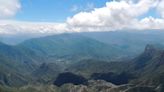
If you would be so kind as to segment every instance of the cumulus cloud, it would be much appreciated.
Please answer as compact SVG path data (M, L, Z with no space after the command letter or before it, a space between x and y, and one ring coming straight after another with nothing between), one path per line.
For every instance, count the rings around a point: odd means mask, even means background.
M158 6L157 8L160 13L163 19L164 17L164 0L161 0L161 1Z
M73 16L68 18L65 23L48 23L28 22L12 21L10 20L6 21L1 19L0 24L0 34L41 34L45 35L52 34L68 32L78 32L99 31L110 31L128 29L144 30L145 29L164 29L164 0L114 0L116 1L107 2L105 6L101 8L95 8L89 11L81 12L78 13ZM18 0L4 0L2 1L0 0L0 18L5 18L13 16L19 10L21 5L20 4ZM146 16L142 18L138 18L149 12L153 7L161 16L159 18L155 18L152 16ZM73 10L77 10L76 6L71 9ZM9 3L9 1L13 1L15 3ZM2 9L1 4L5 8ZM92 4L88 6L92 6L91 9L93 6ZM9 11L6 14L5 11ZM2 10L5 9L7 10Z
M18 11L21 7L20 2L19 4L19 0L0 0L0 19L8 18L14 16Z
M133 2L133 0L121 0L119 1L107 2L105 7L99 8L97 8L90 12L81 12L77 14L72 17L67 19L67 23L74 28L76 28L82 31L83 30L87 30L87 29L92 31L97 30L106 30L106 31L122 29L127 28L133 28L137 27L136 29L148 28L152 28L152 24L154 28L158 28L156 23L160 24L164 20L160 19L149 18L149 16L143 19L139 20L137 17L141 16L148 12L151 8L154 8L158 6L158 2L159 4L160 9L161 13L164 9L160 7L164 5L160 3L162 2L164 2L163 0L160 2L160 0L140 0L137 2ZM148 27L149 24L150 26ZM150 21L150 24L149 23ZM147 24L144 24L145 23ZM145 26L142 26L143 25Z
M140 29L138 28L143 29L164 29L164 20L162 19L150 17L147 17L145 18L138 22L140 23L136 24L137 25L139 26L136 28Z
M64 23L48 23L42 22L44 23L38 22L27 22L15 21L11 21L7 20L9 21L0 21L0 35L2 32L5 36L5 34L9 35L22 34L34 34L32 35L38 34L42 35L55 34L66 32L70 31L67 29L67 25Z

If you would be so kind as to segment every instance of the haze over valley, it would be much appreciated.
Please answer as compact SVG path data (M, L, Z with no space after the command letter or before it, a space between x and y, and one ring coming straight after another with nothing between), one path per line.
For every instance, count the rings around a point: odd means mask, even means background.
M72 0L68 1L62 0L59 1L55 0L37 0L33 1L17 0L0 0L0 92L164 92L164 12L163 14L164 9L163 4L164 4L164 0L101 0L103 1L95 0L78 0L76 1Z

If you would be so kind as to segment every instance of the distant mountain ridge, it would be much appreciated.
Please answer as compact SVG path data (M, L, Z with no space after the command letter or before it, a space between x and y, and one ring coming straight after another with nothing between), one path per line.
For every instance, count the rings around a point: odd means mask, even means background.
M123 52L124 53L122 50L114 46L106 44L90 38L76 34L61 34L63 35L58 35L45 37L28 40L18 45L31 50L33 51L37 54L41 56L43 56L43 55L49 59L53 60L54 57L56 61L57 58L67 58L73 60L73 58L82 58L80 57L103 59L113 59L120 56Z
M95 39L99 41L107 44L112 45L119 47L127 52L126 54L129 54L133 56L139 55L144 49L147 44L163 44L164 46L164 37L163 39L164 32L161 30L146 30L140 31L132 30L126 31L122 30L120 31L103 32L89 32L81 33L82 35Z
M42 63L51 63L49 62L55 63L53 64L57 66L64 65L68 65L72 63L77 62L84 59L91 59L91 58L108 60L113 59L119 56L122 52L121 50L116 48L116 47L108 45L90 38L79 35L71 34L64 34L60 35L57 35L40 38L39 38L28 40L22 43L13 46L4 44L5 43L0 43L0 64L2 68L0 74L3 73L4 76L6 76L10 73L10 69L12 69L13 73L23 76L31 77L31 72L36 71L40 71L39 68ZM2 82L5 82L4 78L8 79L7 77L2 77ZM49 72L50 73L51 69Z
M13 46L0 43L0 91L4 89L17 87L22 87L19 89L14 89L15 92L24 92L20 90L26 90L25 92L29 92L31 90L36 90L41 89L39 92L43 91L42 89L47 90L47 88L54 91L59 90L56 92L65 92L65 90L84 90L79 92L100 92L98 91L107 92L117 92L121 91L130 92L139 92L144 90L144 92L163 92L164 88L164 52L163 45L159 45L158 43L152 44L151 43L146 45L144 52L132 59L131 58L125 59L123 57L128 55L122 47L109 44L78 34L63 34L61 35L57 35L51 36L32 39L25 41L22 43ZM59 84L61 87L57 88L55 83ZM135 46L141 45L141 47L146 43L142 44L138 44ZM65 78L64 76L67 76L71 78ZM72 77L77 79L73 81ZM96 83L100 83L100 85L94 84ZM86 85L83 83L87 81ZM59 81L63 79L65 81ZM82 79L82 82L79 80Z
M162 77L164 76L164 50L160 48L158 47L160 46L155 46L150 44L145 47L145 51L140 55L133 59L129 61L121 62L102 62L101 61L97 62L90 60L85 62L85 61L80 62L82 63L78 63L70 67L69 70L75 73L80 74L88 77L88 73L90 77L92 75L90 74L98 73L99 75L95 75L99 77L98 78L106 78L105 76L108 76L110 78L109 76L114 76L112 75L118 74L125 73L130 74L129 77L134 77L134 79L132 78L130 83L134 83L142 85L151 85L159 86L160 84L164 84L164 81ZM84 67L80 67L81 64ZM107 73L112 74L110 75L108 75L109 74ZM131 74L133 76L130 76Z

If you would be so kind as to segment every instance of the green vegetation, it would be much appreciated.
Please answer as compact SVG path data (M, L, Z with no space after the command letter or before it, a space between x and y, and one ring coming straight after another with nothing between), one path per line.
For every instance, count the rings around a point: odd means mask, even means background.
M116 92L124 91L127 92L163 92L164 78L164 50L162 45L147 45L144 52L133 59L127 58L126 53L123 49L116 46L101 42L91 38L75 34L64 34L60 35L39 38L28 40L24 42L14 46L7 45L0 42L0 92L79 92ZM63 81L58 80L59 83L62 82L61 88L53 84L58 79L65 80ZM70 84L72 83L81 81L81 79L85 79L85 84L83 81L77 85ZM61 77L61 74L65 74ZM67 78L70 76L72 78Z

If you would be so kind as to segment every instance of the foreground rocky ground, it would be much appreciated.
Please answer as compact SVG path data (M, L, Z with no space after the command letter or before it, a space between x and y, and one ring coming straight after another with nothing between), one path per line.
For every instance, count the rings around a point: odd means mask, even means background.
M162 85L156 86L158 87L150 86L136 85L130 84L118 85L120 86L116 85L112 84L112 83L101 80L89 80L87 84L83 85L66 84L65 84L60 87L58 87L54 85L30 85L22 87L18 89L16 88L12 88L12 89L3 87L3 89L0 89L0 92L164 92L164 90L162 89L164 89Z

